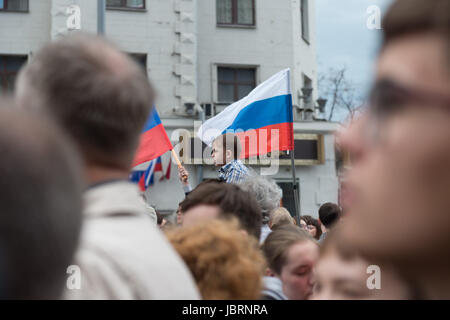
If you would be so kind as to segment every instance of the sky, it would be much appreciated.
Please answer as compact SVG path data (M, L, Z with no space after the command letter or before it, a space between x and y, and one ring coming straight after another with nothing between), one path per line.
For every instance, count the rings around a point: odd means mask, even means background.
M371 82L373 78L374 65L381 39L382 30L372 29L367 28L367 21L370 17L366 10L371 6L374 5L379 7L383 16L392 1L391 0L315 0L316 10L317 61L319 70L319 74L323 74L331 68L339 68L346 65L348 78L359 90L361 96L365 96L370 88Z

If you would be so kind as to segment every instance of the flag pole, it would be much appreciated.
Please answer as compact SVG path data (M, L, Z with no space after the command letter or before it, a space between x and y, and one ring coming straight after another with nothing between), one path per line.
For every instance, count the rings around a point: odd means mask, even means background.
M291 156L291 167L293 183L294 200L295 204L295 209L296 211L295 216L297 224L300 228L300 220L301 214L300 216L299 200L299 196L298 192L296 176L295 163L294 154L294 150L290 150L289 152Z
M293 183L294 200L295 206L295 216L297 224L300 228L300 215L299 198L299 194L297 186L296 174L295 165L295 157L294 153L295 149L295 140L292 131L292 142L293 146L292 150L288 150L291 157L291 167ZM291 92L291 88L290 69L288 69L288 77L287 75L288 86L289 92ZM291 99L291 108L292 120L294 117L294 110L293 105Z
M174 149L171 150L172 154L172 155L175 160L179 169L180 167L181 169L182 165ZM188 177L185 175L184 174L182 178L183 182L187 182Z

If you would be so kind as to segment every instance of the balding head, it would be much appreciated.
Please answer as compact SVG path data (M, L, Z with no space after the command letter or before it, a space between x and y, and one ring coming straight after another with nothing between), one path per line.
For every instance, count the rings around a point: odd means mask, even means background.
M80 161L74 149L57 129L50 123L44 119L29 116L5 107L5 101L0 101L0 197L0 298L27 299L56 299L60 297L67 276L66 271L71 262L78 240L81 223L81 202Z
M153 91L149 82L141 68L128 57L102 38L85 35L75 35L49 44L39 51L19 75L16 93L20 107L39 113L44 112L50 114L73 138L86 161L92 164L122 169L128 169L131 164L141 131L148 117L153 101Z

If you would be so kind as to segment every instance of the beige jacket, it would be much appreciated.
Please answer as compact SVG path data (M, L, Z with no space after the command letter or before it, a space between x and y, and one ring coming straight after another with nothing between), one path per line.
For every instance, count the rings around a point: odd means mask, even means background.
M66 289L65 298L71 299L199 299L199 294L192 278L186 266L159 230L154 225L146 213L146 209L140 197L137 186L126 181L108 183L91 188L84 194L85 208L84 213L85 217L81 237L80 246L75 258L75 265L80 267L81 275L81 289Z

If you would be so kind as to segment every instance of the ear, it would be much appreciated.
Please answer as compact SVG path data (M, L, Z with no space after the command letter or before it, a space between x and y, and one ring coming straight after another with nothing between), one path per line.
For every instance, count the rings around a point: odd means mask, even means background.
M248 239L249 235L247 231L243 229L240 229L239 231L244 238Z
M226 159L231 159L233 155L232 156L232 151L230 150L226 150L226 154L225 152L226 156Z
M270 277L274 277L276 276L274 272L269 268L266 268L264 273L266 277L267 276Z

